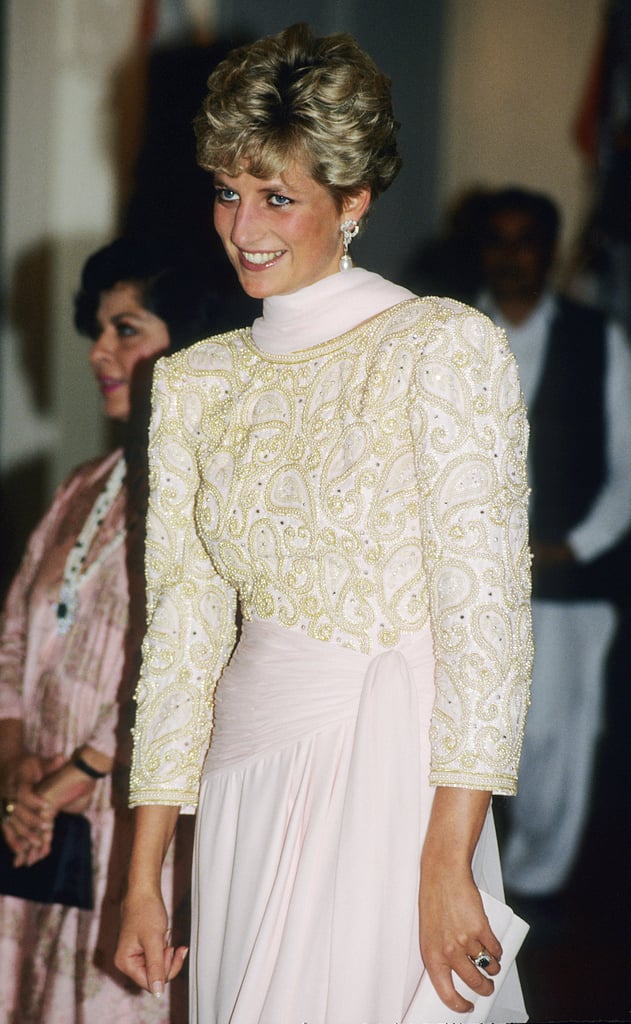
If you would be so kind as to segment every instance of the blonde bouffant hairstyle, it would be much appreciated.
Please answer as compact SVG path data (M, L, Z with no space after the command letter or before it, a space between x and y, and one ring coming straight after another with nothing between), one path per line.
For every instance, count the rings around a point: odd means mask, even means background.
M301 161L316 182L327 188L340 210L345 199L368 187L373 200L389 186L401 167L396 138L399 125L393 114L389 80L349 34L343 33L317 38L305 24L289 26L279 34L231 51L208 79L208 94L195 122L198 164L203 168L236 176L246 171L261 179L284 173L294 161Z

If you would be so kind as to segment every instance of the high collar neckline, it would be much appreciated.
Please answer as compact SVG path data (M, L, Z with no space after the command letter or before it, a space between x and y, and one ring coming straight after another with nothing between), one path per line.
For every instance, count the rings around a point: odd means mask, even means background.
M263 301L263 315L255 320L252 329L254 344L262 351L272 354L286 354L317 345L340 336L363 321L398 303L416 297L406 289L387 281L379 275L359 268L336 273L288 295L271 296Z

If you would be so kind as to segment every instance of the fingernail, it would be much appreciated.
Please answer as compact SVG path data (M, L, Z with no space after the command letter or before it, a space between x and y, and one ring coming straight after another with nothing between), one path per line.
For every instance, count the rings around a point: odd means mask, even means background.
M190 949L186 948L183 954L183 959L182 961L183 963L188 955Z
M163 994L164 990L164 986L161 981L157 981L152 983L151 990L153 995L157 998L161 998Z

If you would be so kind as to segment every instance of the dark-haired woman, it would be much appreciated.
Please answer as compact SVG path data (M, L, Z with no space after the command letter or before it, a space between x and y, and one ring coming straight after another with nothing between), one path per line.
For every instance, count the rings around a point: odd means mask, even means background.
M78 467L57 490L53 503L32 536L5 605L0 636L0 786L3 837L25 872L48 856L57 812L82 812L91 823L94 910L0 895L0 1023L5 1024L85 1024L86 1020L127 1024L165 1024L171 1019L170 996L160 1003L127 986L113 964L113 948L132 831L127 801L132 694L144 624L142 440L136 432L126 447ZM85 265L75 306L75 326L92 339L90 361L108 418L128 425L133 416L143 418L144 393L156 355L182 347L216 329L220 302L200 269L202 262L164 243L121 239L94 254ZM169 857L166 874L167 905L173 907L174 856Z
M348 35L315 38L303 25L232 53L213 73L198 126L198 159L215 177L215 226L246 294L264 299L263 316L250 328L215 337L157 365L150 456L148 620L130 788L137 815L118 965L156 995L179 969L184 950L163 952L167 920L160 894L160 865L181 807L197 804L191 961L191 1019L194 1024L414 1024L465 1019L480 998L473 1020L525 1020L517 977L486 914L480 888L501 899L501 879L489 805L492 791L510 794L515 788L531 658L525 467L526 421L515 366L502 333L475 311L448 300L424 299L352 265L348 247L374 201L400 167L388 81ZM240 639L233 654L236 599L244 615Z

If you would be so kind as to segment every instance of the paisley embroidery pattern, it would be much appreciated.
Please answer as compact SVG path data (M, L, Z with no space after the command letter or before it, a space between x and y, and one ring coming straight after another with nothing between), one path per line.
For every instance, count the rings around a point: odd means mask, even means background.
M437 664L432 740L432 783L514 792L532 658L529 604L530 558L527 542L526 419L514 361L503 335L487 319L458 303L434 299L406 301L331 342L284 356L260 353L247 329L202 342L159 363L155 374L147 553L149 625L139 686L132 802L195 804L199 773L211 730L213 689L234 643L236 595L245 618L272 618L288 628L369 654L391 647L430 620Z

